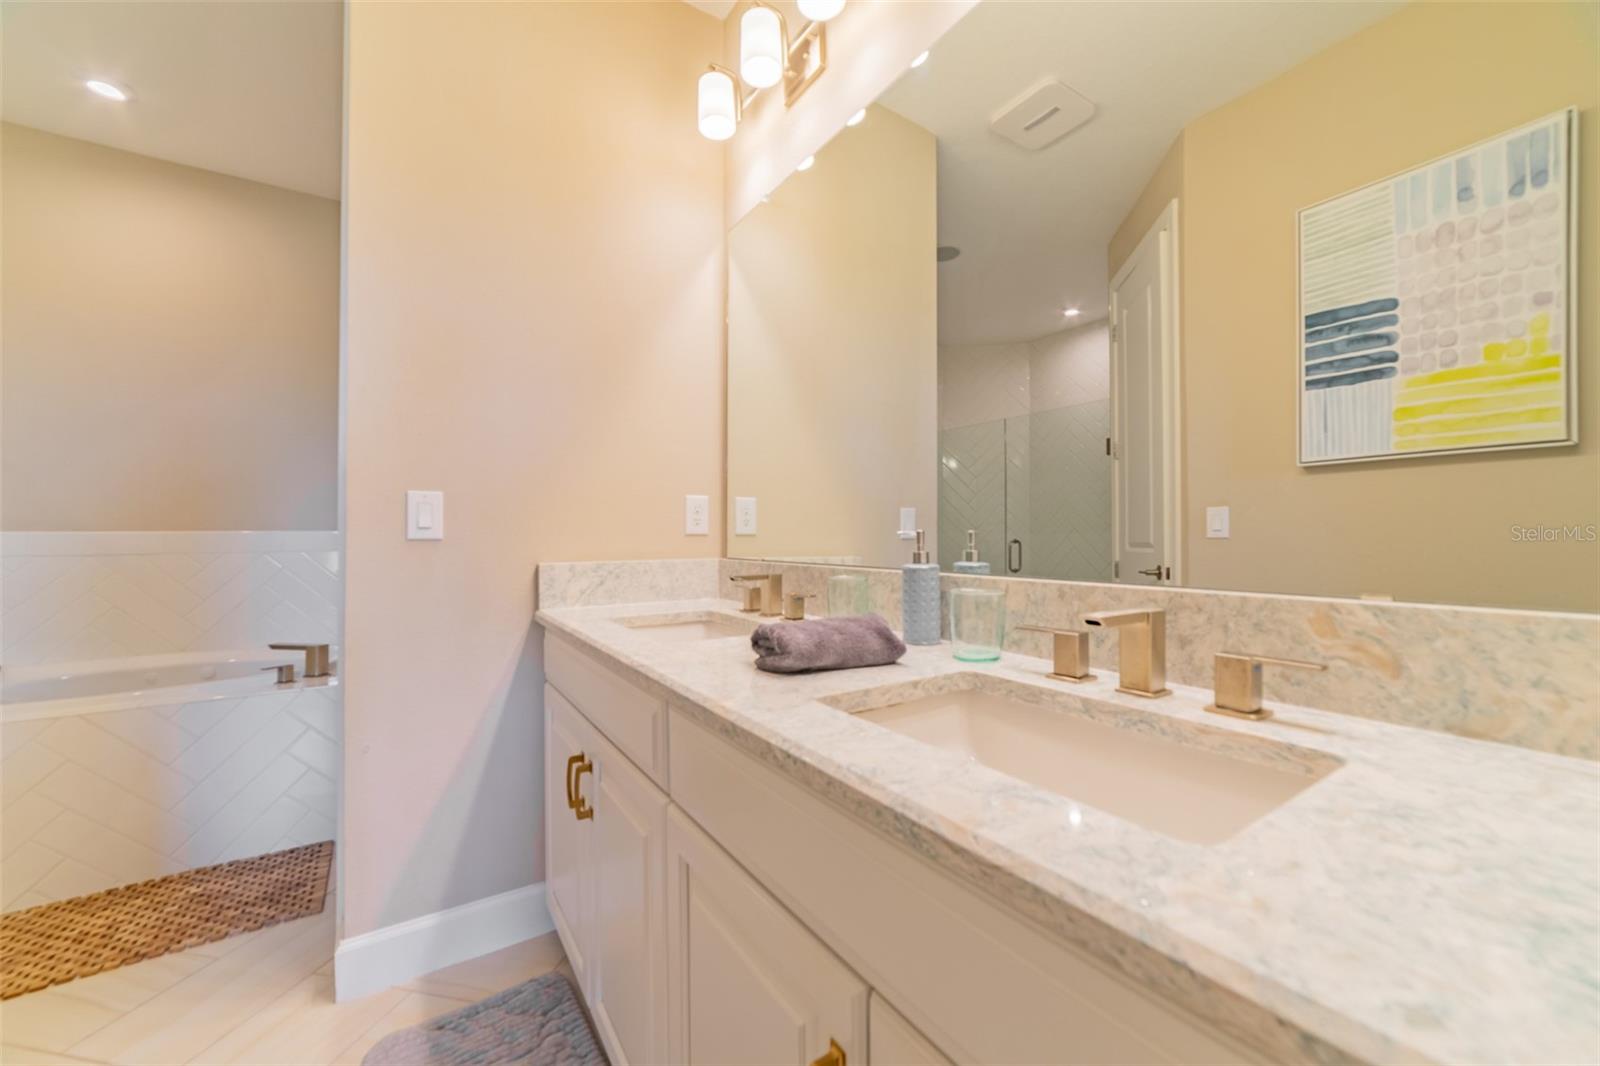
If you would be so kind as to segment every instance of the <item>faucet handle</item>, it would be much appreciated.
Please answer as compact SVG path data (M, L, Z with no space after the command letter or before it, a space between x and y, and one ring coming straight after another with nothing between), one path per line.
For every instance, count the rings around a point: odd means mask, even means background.
M784 608L782 617L786 620L805 620L806 601L815 598L815 594L789 593L784 596Z
M294 664L280 664L280 665L261 667L262 671L276 671L275 684L291 684L296 681L295 668Z
M329 645L325 643L294 643L280 642L267 645L272 650L286 650L303 651L305 655L305 666L303 674L305 678L317 678L329 676Z
M1013 627L1017 630L1053 634L1053 662L1052 671L1048 676L1054 679L1075 682L1093 680L1095 676L1090 670L1090 655L1089 636L1086 631L1067 628L1058 628L1027 624Z
M1326 664L1301 660L1243 653L1221 652L1214 656L1214 702L1205 709L1212 712L1259 721L1270 716L1271 711L1262 706L1262 665L1271 665L1313 671L1326 670Z

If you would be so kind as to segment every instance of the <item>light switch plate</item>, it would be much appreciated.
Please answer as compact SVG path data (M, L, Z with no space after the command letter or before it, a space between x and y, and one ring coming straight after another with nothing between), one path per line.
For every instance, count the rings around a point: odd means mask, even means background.
M1230 535L1230 508L1226 506L1212 506L1206 508L1206 536L1210 539L1228 539Z
M735 535L755 535L757 531L757 499L753 497L737 497L735 501Z
M444 497L442 491L430 490L408 490L406 495L407 513L406 536L408 540L442 540L444 535Z
M705 495L685 495L685 535L709 535L709 498Z

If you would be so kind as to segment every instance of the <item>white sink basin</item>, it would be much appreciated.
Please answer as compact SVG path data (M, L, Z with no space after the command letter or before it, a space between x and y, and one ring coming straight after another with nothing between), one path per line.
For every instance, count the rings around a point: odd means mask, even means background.
M655 616L621 620L625 626L646 631L651 638L674 642L686 642L737 637L748 638L755 628L755 623L711 612L693 615Z
M1144 728L1155 716L1109 704L1092 716L1063 705L1037 705L978 689L918 698L875 709L856 712L857 716L925 743L966 755L986 766L1179 840L1202 844L1220 844L1340 766L1338 759L1306 749L1177 723L1193 732L1209 746L1234 745L1251 756L1243 757L1156 735ZM1095 719L1101 714L1126 714L1126 728ZM1074 810L1074 823L1088 815Z

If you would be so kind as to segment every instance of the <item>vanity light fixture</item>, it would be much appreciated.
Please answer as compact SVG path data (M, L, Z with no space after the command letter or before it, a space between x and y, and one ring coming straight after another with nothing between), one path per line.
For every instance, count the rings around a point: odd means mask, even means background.
M796 172L805 172L813 167L815 160L814 154L807 156L799 162L796 167Z
M771 7L754 6L743 14L740 24L740 74L745 83L753 88L762 89L776 85L782 77L784 65L783 26L778 12Z
M740 98L732 73L723 68L714 65L700 76L698 84L698 126L700 134L714 141L723 141L731 138L736 131L742 110Z
M916 69L925 63L929 57L929 50L924 50L913 59L910 64L910 69Z
M1069 318L1078 316L1081 313L1079 308L1075 307L1070 307L1063 310L1064 316Z
M863 122L867 115L866 109L862 108L853 114L844 124L848 127L854 127L859 125Z
M90 79L85 82L85 87L95 94L107 99L120 102L128 101L129 97L127 92L113 83L97 79Z
M801 14L808 19L817 22L825 22L836 16L842 11L846 0L797 0L797 7Z
M697 96L698 127L702 135L717 142L732 137L745 109L760 91L782 84L785 106L791 106L825 70L827 64L825 21L839 14L846 0L802 0L799 7L809 20L792 39L781 11L758 0L741 17L739 25L739 57L737 81L731 71L712 63L699 78ZM729 107L730 86L733 106Z

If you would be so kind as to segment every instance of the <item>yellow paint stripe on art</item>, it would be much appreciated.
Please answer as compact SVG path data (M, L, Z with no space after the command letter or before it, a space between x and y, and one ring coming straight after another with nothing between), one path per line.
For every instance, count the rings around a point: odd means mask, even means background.
M1402 422L1436 416L1486 413L1537 405L1560 404L1563 398L1562 390L1558 388L1542 387L1494 396L1471 397L1396 406L1393 412L1394 422Z
M1547 334L1550 327L1551 320L1548 312L1540 312L1532 317L1527 325L1530 333L1536 335Z
M1531 341L1529 350L1531 355L1535 356L1539 356L1547 353L1549 349L1548 336L1544 334L1534 335Z
M1407 438L1395 441L1393 446L1396 451L1439 450L1466 447L1502 444L1553 442L1565 439L1560 432L1549 428L1530 428L1510 430L1495 430L1462 434Z
M1401 423L1394 427L1395 437L1417 437L1466 432L1513 426L1558 422L1562 420L1563 410L1561 406L1545 406L1466 416L1437 418Z
M1483 354L1485 361L1496 362L1506 357L1508 353L1508 344L1501 342L1491 342L1483 346Z
M1456 381L1505 376L1558 367L1562 364L1562 357L1558 352L1540 356L1530 356L1518 359L1502 359L1496 362L1436 371L1407 379L1401 390Z
M1454 382L1439 385L1415 387L1408 384L1400 390L1401 399L1405 402L1412 403L1451 397L1499 394L1541 385L1556 384L1562 380L1562 371L1558 369L1520 375Z

